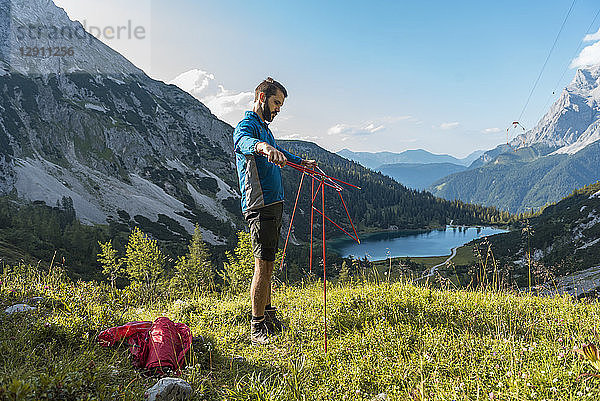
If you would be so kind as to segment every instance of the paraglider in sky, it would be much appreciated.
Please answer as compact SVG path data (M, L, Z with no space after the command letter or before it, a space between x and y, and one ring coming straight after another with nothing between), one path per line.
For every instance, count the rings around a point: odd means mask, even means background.
M506 129L507 137L507 145L512 146L510 145L510 141L517 137L519 135L525 133L526 129L525 128L521 123L517 121L513 121L511 125ZM516 148L512 148L515 150L516 152Z

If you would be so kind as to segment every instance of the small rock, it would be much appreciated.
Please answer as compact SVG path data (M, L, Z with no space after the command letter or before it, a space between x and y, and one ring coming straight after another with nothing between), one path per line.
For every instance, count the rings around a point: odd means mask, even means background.
M24 312L37 309L34 307L32 307L26 304L16 304L6 308L4 312L8 314L11 314L20 312Z
M374 401L387 401L389 399L386 393L380 393L371 400Z
M43 301L44 301L44 298L42 297L33 297L27 302L32 305L37 305Z
M161 379L152 387L144 392L144 397L149 401L181 401L190 399L193 392L191 385L183 379L168 377Z

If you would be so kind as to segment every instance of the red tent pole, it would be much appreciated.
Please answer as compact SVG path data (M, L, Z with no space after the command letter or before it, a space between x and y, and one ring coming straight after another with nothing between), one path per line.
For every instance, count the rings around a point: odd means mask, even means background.
M313 201L311 201L311 217L310 238L310 252L309 269L309 273L313 272L312 271L313 253L313 228L314 214L314 210ZM311 199L314 199L314 183L315 179L316 178L312 177L311 184Z
M351 224L358 243L360 244L360 240L359 239L354 225L348 211L347 207L343 198L340 191L338 193L343 205Z
M294 218L302 186L303 182L303 179L305 174L303 173L301 177L301 178L298 190L292 215L288 231L281 261L280 266L280 270L282 269L283 263L285 258L288 242L290 235Z
M330 218L327 216L325 216L325 220L326 219L333 224L343 232L351 238L356 241L360 244L360 239L359 241L358 237L354 237L338 224ZM323 213L319 210L316 208L314 208L315 211L321 215L323 215Z
M327 316L326 312L327 308L326 285L326 251L325 247L326 243L325 230L325 188L323 185L322 192L322 211L323 209L322 218L322 243L323 265L323 276L324 288L323 292L324 302L324 330L325 348L325 352L327 352Z
M294 163L288 161L286 164L293 168L297 169L297 170L318 175L332 180L352 187L357 189L361 189L361 188L353 184L348 183L339 179L326 175L322 170L319 172L316 171Z
M317 189L314 195L312 200L311 205L314 204L314 200L315 202L317 195L318 197L318 193L321 187L323 187L323 181L321 181L321 182L317 188Z

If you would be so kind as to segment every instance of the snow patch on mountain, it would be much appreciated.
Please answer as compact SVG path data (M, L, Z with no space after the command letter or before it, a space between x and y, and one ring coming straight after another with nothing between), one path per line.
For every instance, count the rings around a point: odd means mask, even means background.
M239 199L239 195L227 184L218 176L210 171L198 168L196 168L193 173L200 177L209 177L215 179L217 182L218 187L218 191L216 194L216 199L221 200L233 197ZM184 163L177 159L167 159L165 164L170 168L178 171L182 173L192 170L189 166L185 165Z
M32 200L40 200L51 206L56 205L64 197L71 197L73 201L73 206L77 210L78 218L85 224L106 223L106 214L96 205L81 195L75 190L78 185L78 180L72 178L67 170L44 160L34 159L17 159L15 163L15 169L16 179L15 188L19 196ZM61 177L60 181L57 177Z
M596 214L596 210L589 211L588 217L583 218L579 224L573 229L574 237L574 241L584 237L583 232L600 223L600 215Z
M574 154L595 142L600 140L600 121L597 121L588 128L575 142L570 145L565 146L553 152L552 154Z
M106 109L103 106L90 103L86 103L85 106L86 109L89 109L101 112L106 113Z
M239 199L240 197L236 192L217 175L207 170L207 175L217 180L218 187L219 189L216 195L217 199L222 200L233 197Z
M580 250L585 249L594 245L600 242L600 238L598 238L590 242L586 243L583 245L575 249Z
M226 222L228 219L227 213L223 209L222 205L206 195L199 193L188 181L187 188L190 193L195 201L196 205L200 206L203 210L214 216L222 222Z

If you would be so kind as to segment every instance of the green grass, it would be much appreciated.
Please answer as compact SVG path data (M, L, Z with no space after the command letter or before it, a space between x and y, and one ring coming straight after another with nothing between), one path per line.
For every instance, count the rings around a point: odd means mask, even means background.
M580 360L571 349L595 338L600 319L599 304L578 302L567 296L548 298L489 291L452 291L418 287L406 282L389 284L355 283L328 286L328 352L324 353L322 283L317 282L281 289L273 296L290 329L270 346L254 347L249 344L249 300L247 295L231 296L216 294L181 300L162 298L143 304L131 290L111 291L105 284L70 282L57 272L50 275L22 267L8 270L0 277L0 301L2 308L35 296L45 297L35 313L8 315L0 312L0 399L24 400L53 399L111 399L140 400L145 389L157 382L131 367L127 347L101 348L94 340L102 329L134 320L152 320L162 315L189 325L195 336L204 336L203 345L195 346L188 356L188 366L181 375L192 384L197 400L370 400L382 392L393 400L594 400L600 396L600 382L579 375L595 372L589 363Z

